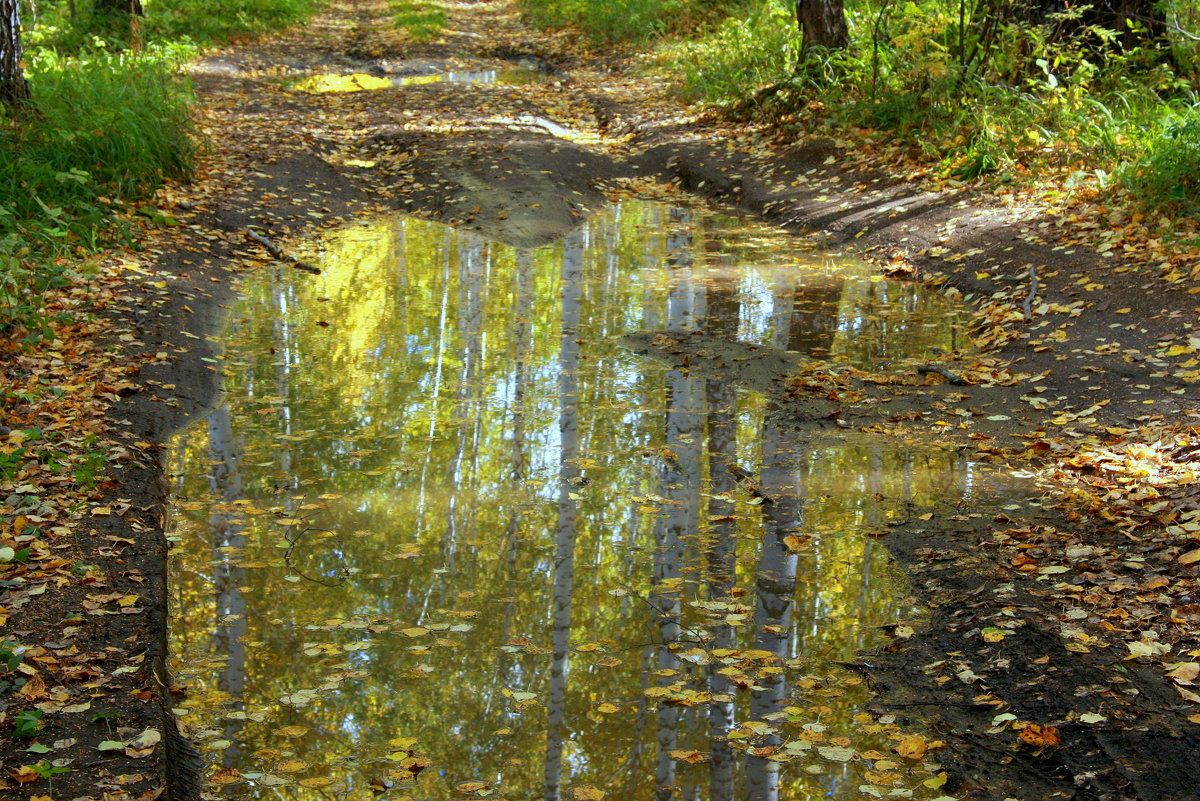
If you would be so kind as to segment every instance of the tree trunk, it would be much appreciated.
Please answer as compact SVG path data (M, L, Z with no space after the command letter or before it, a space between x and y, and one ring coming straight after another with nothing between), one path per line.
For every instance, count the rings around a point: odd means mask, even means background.
M116 15L121 14L142 16L144 12L140 0L93 0L93 12L98 15Z
M805 54L814 46L829 49L843 49L849 46L849 34L842 0L796 0L796 21L803 35L802 50Z
M0 0L0 104L12 107L28 103L31 98L29 86L23 75L23 58L18 0Z

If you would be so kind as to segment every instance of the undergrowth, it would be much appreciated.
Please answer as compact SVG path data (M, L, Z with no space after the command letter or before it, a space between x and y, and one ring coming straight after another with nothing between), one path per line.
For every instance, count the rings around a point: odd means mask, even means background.
M610 0L522 0L523 11L533 24L545 27L575 27L595 43L644 42L667 34L680 35L701 31L728 15L737 14L754 4L749 0L623 0L617 3Z
M846 0L851 49L802 53L792 0L758 0L689 36L674 36L656 50L657 65L675 78L682 97L724 108L732 118L765 121L797 136L818 133L880 141L954 179L1048 180L1104 191L1125 190L1133 203L1169 214L1200 213L1200 112L1195 101L1200 85L1200 46L1180 34L1168 46L1161 37L1135 46L1118 45L1123 35L1090 22L1083 8L1047 15L1044 24L989 12L993 4L924 0L902 4L881 0ZM543 24L584 26L590 38L635 37L651 32L690 30L677 16L695 18L694 4L684 0L638 0L619 21L591 0L525 0L532 17ZM1200 25L1200 13L1176 3L1175 22Z
M31 341L53 336L55 324L68 321L44 310L46 293L69 285L73 273L85 268L87 254L124 240L135 201L148 197L166 180L187 180L201 143L192 120L190 84L178 68L202 46L291 26L313 13L322 0L143 0L145 16L93 13L90 4L50 0L28 8L37 14L25 16L26 74L34 95L30 108L0 109L0 336Z
M73 53L90 48L97 38L103 39L109 46L120 49L132 46L135 38L150 44L190 43L202 46L217 45L291 27L312 15L322 5L322 0L143 0L144 15L133 20L128 15L97 13L86 3L81 3L72 11L73 5L60 2L46 3L33 33L36 41L64 53Z
M187 179L198 144L189 109L190 90L176 69L187 50L159 47L134 55L100 49L65 58L46 48L33 51L26 71L35 92L35 107L0 118L0 330L21 328L34 339L48 332L51 321L41 313L42 293L66 285L71 259L108 243L121 231L117 213L123 202L146 196L167 179Z

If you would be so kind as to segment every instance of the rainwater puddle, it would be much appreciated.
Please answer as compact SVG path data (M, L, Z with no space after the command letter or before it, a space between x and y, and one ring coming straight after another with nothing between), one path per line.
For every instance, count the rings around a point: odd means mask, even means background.
M546 74L532 69L515 67L511 68L468 71L450 71L432 75L402 77L395 79L397 85L405 86L434 83L473 83L511 85L525 85L545 83L552 78Z
M316 74L296 81L290 85L293 90L311 94L348 93L417 85L444 83L463 83L509 85L523 85L543 83L549 80L548 76L538 71L521 68L509 68L469 71L451 71L434 74L398 77L381 76L364 73L343 74L329 73Z
M325 270L315 278L283 267L251 276L227 326L224 401L175 444L174 651L179 682L190 685L185 725L218 766L219 792L228 798L365 799L391 785L390 798L765 799L935 797L919 738L906 740L907 760L893 750L909 733L863 714L869 693L858 677L834 665L881 641L877 627L915 615L875 533L916 508L973 501L983 468L936 448L890 447L854 436L808 441L774 423L760 397L634 356L612 340L634 330L694 329L878 369L960 343L962 317L946 298L879 278L864 264L805 252L776 232L705 212L630 201L596 216L559 244L522 252L428 221L397 219L332 232L308 258Z

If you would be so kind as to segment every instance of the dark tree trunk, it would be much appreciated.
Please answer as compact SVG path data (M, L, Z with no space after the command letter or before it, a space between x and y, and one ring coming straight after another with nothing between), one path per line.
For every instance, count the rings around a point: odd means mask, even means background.
M28 103L31 98L29 86L23 75L21 33L18 0L0 0L0 104L12 107Z
M797 23L803 35L802 49L805 53L814 46L830 49L843 49L849 46L849 35L842 0L796 0L796 15Z
M121 14L143 16L143 9L140 0L94 0L93 5L93 12L99 15L116 15Z

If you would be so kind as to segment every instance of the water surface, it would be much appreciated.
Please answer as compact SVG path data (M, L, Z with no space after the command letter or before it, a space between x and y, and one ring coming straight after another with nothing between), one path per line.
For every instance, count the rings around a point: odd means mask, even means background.
M273 268L248 279L225 336L225 396L207 418L181 433L175 447L174 649L177 673L191 688L182 720L215 761L221 793L233 798L459 798L780 799L938 796L935 755L902 758L922 737L864 713L869 694L859 677L835 664L884 639L878 627L910 620L915 614L878 538L892 521L975 496L979 467L929 445L884 445L862 436L801 434L778 423L757 396L628 354L613 339L634 330L699 330L875 370L961 345L963 314L944 298L913 285L887 282L855 260L807 252L779 233L699 210L628 201L596 216L559 244L524 252L431 222L398 218L332 232L308 258L325 270L319 277Z

